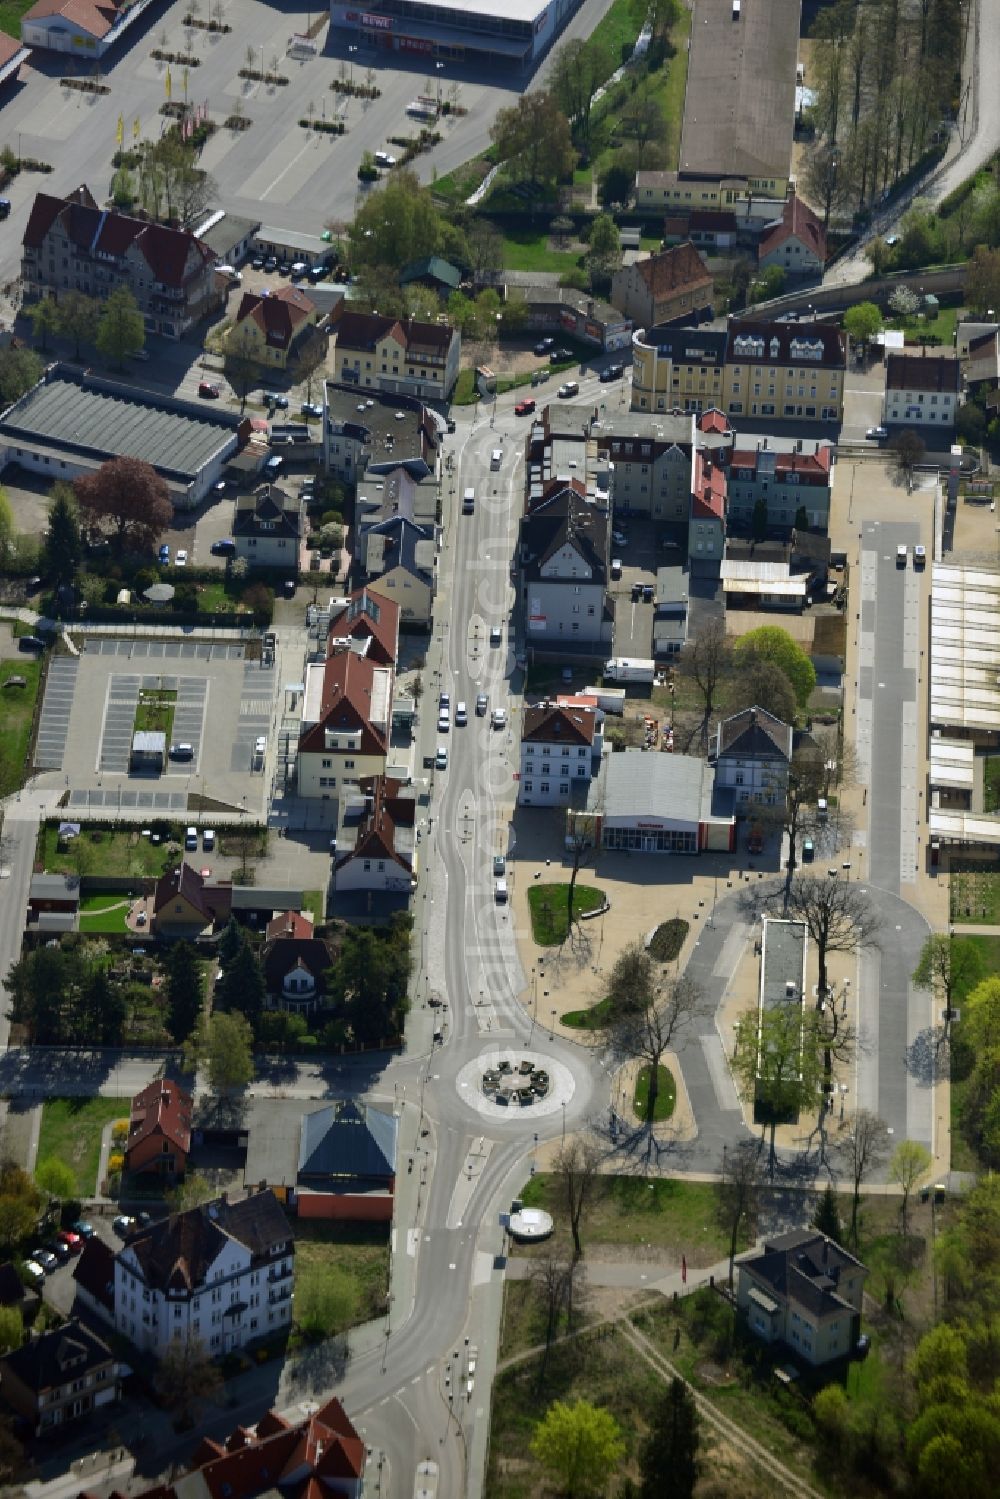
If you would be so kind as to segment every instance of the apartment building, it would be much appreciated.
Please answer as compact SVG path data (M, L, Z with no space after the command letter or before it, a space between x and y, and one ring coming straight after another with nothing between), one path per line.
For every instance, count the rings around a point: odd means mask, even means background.
M961 366L954 354L938 355L905 353L888 355L886 362L886 386L884 416L886 426L920 426L932 424L942 430L942 441L953 430L961 389Z
M520 757L520 778L517 798L521 805L570 807L574 802L585 806L589 785L600 766L603 743L603 712L576 704L547 701L524 709Z
M408 394L423 400L448 401L458 376L461 346L460 333L445 323L424 323L410 318L398 319L371 313L340 311L331 324L335 382L368 390L378 390L391 394Z
M848 337L840 328L823 323L792 323L730 320L726 338L723 396L723 409L732 417L773 417L785 420L839 424L843 418L843 403L848 354Z
M768 533L788 532L804 523L808 528L824 532L828 529L834 474L834 449L830 442L823 440L763 437L750 446L745 438L732 450L729 474L729 519L734 527L745 531L751 527L759 505L763 503Z
M393 670L357 653L347 641L333 640L325 663L307 665L302 723L297 760L298 793L302 796L329 799L341 796L345 788L385 772L391 726Z
M714 293L714 281L699 251L689 241L615 271L612 277L610 300L613 306L617 308L637 326L646 327L684 317L694 320L693 315L711 307Z
M726 332L687 328L661 329L641 328L632 337L633 372L631 404L633 411L670 412L676 409L686 412L698 412L723 406Z

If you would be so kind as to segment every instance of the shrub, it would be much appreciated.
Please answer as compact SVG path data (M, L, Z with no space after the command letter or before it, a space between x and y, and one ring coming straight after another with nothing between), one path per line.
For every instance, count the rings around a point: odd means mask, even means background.
M690 925L686 920L679 918L672 918L657 927L649 941L649 951L652 957L661 962L674 961L680 953Z

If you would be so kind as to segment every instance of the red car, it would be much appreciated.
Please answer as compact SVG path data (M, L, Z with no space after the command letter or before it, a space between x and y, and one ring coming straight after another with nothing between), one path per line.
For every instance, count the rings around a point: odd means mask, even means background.
M221 393L221 388L216 384L206 381L200 381L198 388L198 394L200 398L207 399L215 399L220 397Z
M66 1245L69 1250L72 1254L77 1254L81 1251L83 1242L81 1236L77 1233L71 1230L62 1230L57 1235L57 1239Z
M533 413L536 408L536 404L535 400L530 398L522 400L516 404L514 409L515 415L521 416Z

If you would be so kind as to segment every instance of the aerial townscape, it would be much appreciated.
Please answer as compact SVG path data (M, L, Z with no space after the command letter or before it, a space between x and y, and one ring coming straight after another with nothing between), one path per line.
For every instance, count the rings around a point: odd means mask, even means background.
M311 9L294 0L4 0L0 5L0 1499L993 1499L1000 1456L1000 0L376 0Z

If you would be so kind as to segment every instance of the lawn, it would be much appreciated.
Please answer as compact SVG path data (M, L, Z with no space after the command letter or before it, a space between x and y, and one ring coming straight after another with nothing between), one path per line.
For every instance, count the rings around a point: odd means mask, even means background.
M569 1028L595 1031L601 1029L606 1023L610 1015L610 998L606 997L589 1008L567 1012L561 1016L561 1023Z
M75 1098L53 1098L44 1102L37 1155L38 1163L53 1157L63 1162L73 1170L81 1198L94 1195L97 1182L102 1131L108 1121L128 1116L129 1101L95 1096L89 1099Z
M25 778L25 762L29 747L33 717L41 679L42 661L29 659L0 661L0 775L0 797L4 797L21 787ZM4 687L3 683L12 677L22 677L26 683L26 687Z
M80 928L81 932L96 933L125 934L129 930L126 923L130 901L111 894L96 894L83 897L81 901Z
M658 1090L653 1122L667 1120L672 1116L676 1102L676 1086L672 1071L661 1064L658 1068ZM648 1123L649 1095L652 1069L646 1065L639 1069L637 1076L633 1104L634 1111L638 1119Z
M667 170L676 169L678 165L688 60L688 43L691 21L690 10L681 6L678 20L670 36L676 52L657 69L645 75L649 94L660 104L666 128L662 142L664 149L663 159L656 164ZM633 97L629 87L618 86L611 94L603 114L603 122L613 140L621 109ZM599 176L615 163L618 147L610 144L594 162L594 171ZM596 115L601 118L600 104Z
M533 939L539 945L557 945L565 941L568 934L567 912L569 891L568 882L543 885L534 884L527 892L531 917ZM573 916L576 920L584 913L602 908L605 902L605 893L595 887L582 885L578 881L573 892Z
M312 912L315 922L319 923L324 920L326 907L324 894L320 889L306 891L303 898L304 902L303 909Z
M171 740L172 727L177 695L176 690L148 689L140 692L134 720L134 732L158 732L165 734L168 745Z
M548 231L523 228L506 230L503 240L503 264L506 269L521 271L563 272L578 268L581 258L573 252L550 249Z
M639 11L632 0L615 0L592 33L594 44L608 46L611 60L611 72L617 71L626 54L630 55L643 24L644 14Z
M728 1235L717 1225L715 1189L712 1184L660 1178L650 1180L637 1176L599 1176L582 1228L584 1250L600 1260L601 1245L648 1247L666 1250L679 1262L683 1253L691 1266L708 1265L729 1255ZM526 1206L541 1207L553 1214L557 1224L556 1237L559 1241L565 1219L559 1180L555 1174L539 1172L525 1186L521 1196ZM518 1246L517 1253L536 1253L534 1246ZM742 1238L739 1249L747 1247L750 1241ZM538 1246L543 1254L548 1252L548 1245Z
M953 868L950 876L951 920L956 923L967 924L995 924L1000 922L1000 869L983 864L961 870Z
M951 347L960 310L956 307L940 308L934 317L916 315L906 318L893 318L888 325L894 329L904 332L907 343L919 343L923 340L934 338L939 345Z
M33 0L0 0L0 30L16 39L20 39L20 22L26 11L31 7Z
M155 845L150 838L142 837L138 829L110 830L85 826L79 837L68 842L64 848L59 848L58 824L48 823L40 830L36 858L47 872L58 873L98 874L115 877L159 876L170 861L166 854L167 838ZM170 835L178 844L182 841L180 830L173 827ZM111 904L114 897L104 897L104 904Z
M372 1224L326 1223L301 1219L297 1221L294 1283L295 1297L294 1326L299 1327L300 1310L317 1287L330 1294L330 1319L326 1325L326 1336L332 1336L384 1313L389 1285L390 1248L387 1227Z

